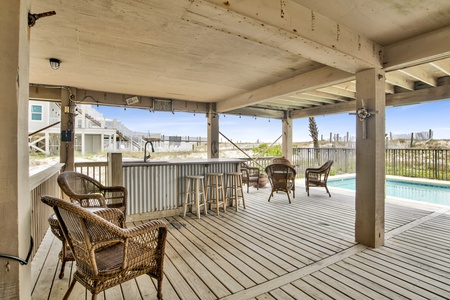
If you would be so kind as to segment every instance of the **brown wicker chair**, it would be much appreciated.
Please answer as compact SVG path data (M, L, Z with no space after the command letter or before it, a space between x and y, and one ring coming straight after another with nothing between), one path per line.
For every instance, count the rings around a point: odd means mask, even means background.
M80 203L81 206L86 207L98 207L119 208L123 213L126 218L127 192L126 187L120 186L105 186L96 180L84 174L72 171L67 171L62 173L58 176L57 181L62 191L70 198L72 202L76 201Z
M271 160L271 164L283 164L288 165L294 167L290 161L290 160L287 159L283 157L276 157L278 158L274 158Z
M242 178L242 182L247 185L247 193L249 193L249 188L250 184L255 183L258 190L259 190L259 185L260 169L257 167L248 166L246 162L241 162L240 169L241 167Z
M76 262L76 271L73 275L73 279L63 299L68 298L77 280L92 293L92 299L96 299L98 293L144 274L157 279L157 299L162 299L163 266L167 228L164 222L158 220L154 220L130 229L121 228L125 217L120 210L105 208L94 213L76 204L49 196L43 196L41 201L52 207L59 222L61 230L67 241Z
M325 163L325 164L318 168L307 168L305 171L305 185L307 194L309 197L309 188L312 187L325 187L326 191L329 195L330 198L331 196L327 186L327 181L333 161L334 160L330 160Z
M288 197L289 203L291 203L290 194L291 190L293 193L293 198L295 198L295 184L296 170L291 166L284 164L271 164L264 169L267 174L272 188L268 201L272 198L274 192L282 191L286 193Z

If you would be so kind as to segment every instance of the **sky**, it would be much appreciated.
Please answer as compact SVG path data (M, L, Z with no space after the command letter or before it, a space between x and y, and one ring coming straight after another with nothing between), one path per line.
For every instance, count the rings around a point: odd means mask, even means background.
M168 136L172 135L177 136L207 137L207 120L205 114L198 114L175 112L153 112L148 110L100 106L94 108L103 114L105 118L118 120L132 131L150 133L158 133ZM413 132L427 132L431 128L434 139L450 139L450 100L446 100L413 105L386 108L386 133L401 134L409 134ZM219 114L219 130L230 139L235 142L262 142L271 143L281 136L282 130L281 120ZM345 136L348 132L351 136L355 136L356 116L345 113L323 116L316 116L315 118L319 131L319 136L323 135L324 139L328 139L331 133ZM311 141L308 128L308 118L293 120L293 142Z

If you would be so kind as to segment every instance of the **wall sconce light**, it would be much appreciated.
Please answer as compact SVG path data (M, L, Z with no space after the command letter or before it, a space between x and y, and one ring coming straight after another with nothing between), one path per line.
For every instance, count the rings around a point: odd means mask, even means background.
M49 60L51 68L54 70L58 70L60 66L61 61L58 59L54 58L50 58Z

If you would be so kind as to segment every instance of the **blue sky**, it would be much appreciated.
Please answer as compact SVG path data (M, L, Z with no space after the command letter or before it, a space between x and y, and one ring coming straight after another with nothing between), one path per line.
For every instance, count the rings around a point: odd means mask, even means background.
M178 113L158 112L151 112L147 110L133 109L126 109L115 107L100 107L95 108L107 118L112 119L117 119L130 129L139 132L160 133L164 135L193 136L207 137L207 124L205 114ZM387 107L386 112L386 133L391 132L395 134L418 132L433 130L435 139L450 139L450 100L396 107ZM220 131L235 142L254 142L258 140L269 143L275 141L281 134L281 121L272 119L237 116L220 114ZM348 131L353 137L355 133L356 116L347 113L324 116L315 116L319 130L319 134L328 139L330 132L344 136ZM294 119L293 138L294 142L310 141L308 129L308 119Z

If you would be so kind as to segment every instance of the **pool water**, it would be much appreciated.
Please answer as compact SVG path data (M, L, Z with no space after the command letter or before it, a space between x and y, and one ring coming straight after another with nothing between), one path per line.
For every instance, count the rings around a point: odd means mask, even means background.
M450 187L427 184L415 183L388 179L386 182L386 195L388 196L404 198L437 204L450 205ZM356 185L355 178L346 178L348 179L336 180L328 180L328 186L333 187L337 187L352 190L356 190Z

